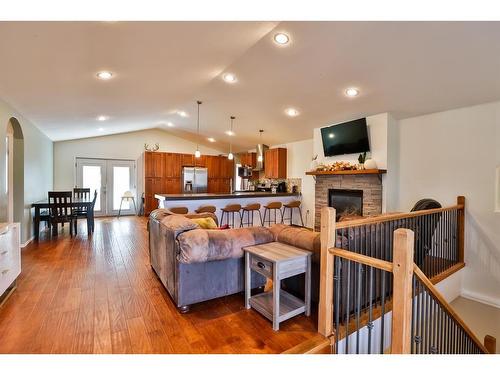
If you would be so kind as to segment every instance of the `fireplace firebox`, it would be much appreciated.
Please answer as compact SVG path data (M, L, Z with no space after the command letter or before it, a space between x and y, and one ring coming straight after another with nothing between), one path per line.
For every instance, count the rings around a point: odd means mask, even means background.
M340 221L339 220L344 217L355 216L363 216L363 190L345 189L328 189L328 205L336 209L336 221Z

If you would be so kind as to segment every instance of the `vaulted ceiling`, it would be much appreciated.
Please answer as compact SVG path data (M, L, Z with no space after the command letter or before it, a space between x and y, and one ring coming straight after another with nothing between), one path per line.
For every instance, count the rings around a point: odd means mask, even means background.
M201 100L201 140L212 137L217 141L211 147L225 148L228 141L229 115L236 116L233 141L236 149L249 149L258 141L258 129L265 129L263 141L269 145L310 138L315 127L382 112L392 112L397 119L500 99L500 23L494 22L117 22L0 22L0 50L2 54L0 74L0 96L27 117L54 141L158 127L190 139L196 140L196 100ZM290 43L283 47L274 43L273 37L278 31L290 35ZM106 81L97 80L96 73L102 70L113 71L113 79ZM357 98L345 97L347 87L356 87L361 91ZM238 81L229 85L222 78L222 73L234 73ZM284 111L290 107L297 109L300 116L288 117ZM101 115L109 116L107 121L100 122L95 119ZM179 117L177 111L186 111L189 117Z

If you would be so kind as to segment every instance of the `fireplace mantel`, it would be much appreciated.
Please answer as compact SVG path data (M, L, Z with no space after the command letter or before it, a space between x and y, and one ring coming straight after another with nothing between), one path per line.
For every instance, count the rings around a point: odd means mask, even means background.
M385 174L387 171L384 169L365 169L363 170L350 170L328 171L309 171L304 174L308 175L312 175L314 176L323 175L363 175L378 174L376 175Z

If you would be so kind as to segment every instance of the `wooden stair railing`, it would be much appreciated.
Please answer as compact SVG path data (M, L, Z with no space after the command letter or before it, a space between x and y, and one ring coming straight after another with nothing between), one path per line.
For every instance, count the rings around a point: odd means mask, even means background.
M319 332L331 340L334 352L360 352L360 330L364 328L367 338L367 353L371 352L373 342L378 341L377 351L381 353L389 352L394 353L490 353L495 351L495 339L487 335L484 346L438 292L431 281L414 262L414 234L410 229L399 228L394 231L393 242L393 261L383 260L335 247L335 212L331 207L322 210L322 241L319 319L318 324ZM387 347L388 337L384 337L384 324L391 306L392 310L390 347ZM375 337L374 323L379 322L379 336ZM355 298L351 306L349 297ZM348 350L350 337L353 342ZM429 310L417 310L423 306ZM361 325L361 317L366 320ZM420 316L416 313L424 311Z

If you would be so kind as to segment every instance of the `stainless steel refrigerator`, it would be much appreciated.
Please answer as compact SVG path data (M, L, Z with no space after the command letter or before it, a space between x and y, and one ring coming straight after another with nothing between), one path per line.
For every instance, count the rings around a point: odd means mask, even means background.
M197 167L183 167L182 172L182 187L183 193L207 193L208 176L208 172L207 168Z

